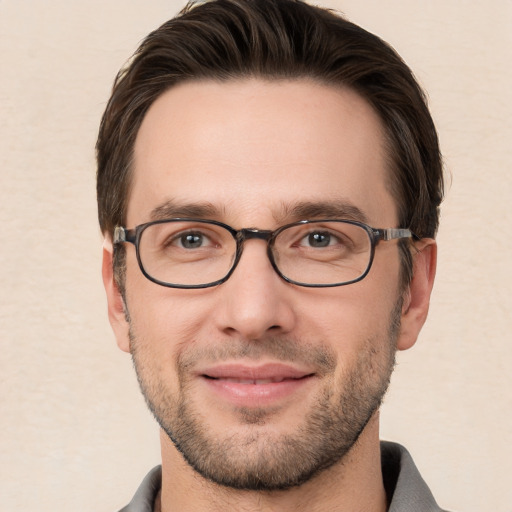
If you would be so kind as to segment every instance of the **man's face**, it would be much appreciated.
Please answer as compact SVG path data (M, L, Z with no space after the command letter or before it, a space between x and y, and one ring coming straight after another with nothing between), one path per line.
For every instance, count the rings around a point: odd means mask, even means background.
M218 483L240 488L275 489L299 484L343 458L376 411L387 386L392 369L401 314L398 248L395 241L378 245L371 273L362 281L351 285L331 288L303 288L285 282L274 271L266 255L266 242L254 239L246 242L240 263L228 281L211 289L185 290L166 288L148 281L139 270L133 245L127 244L126 303L129 319L129 339L119 343L132 352L141 388L158 421L193 468ZM196 82L179 85L165 93L150 107L137 136L134 157L134 174L127 214L128 229L157 217L198 216L220 221L239 229L248 227L271 230L296 220L332 217L364 221L374 227L397 227L396 207L388 189L388 177L381 124L376 114L356 93L306 81L248 81Z

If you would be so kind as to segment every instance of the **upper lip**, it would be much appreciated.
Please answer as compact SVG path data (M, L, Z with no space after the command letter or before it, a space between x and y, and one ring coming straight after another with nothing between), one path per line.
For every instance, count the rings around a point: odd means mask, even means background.
M206 368L198 372L200 375L216 379L238 379L247 381L251 380L256 381L267 380L265 381L277 382L288 379L300 379L313 374L313 372L282 363L269 363L257 366L237 363L233 364L226 363Z

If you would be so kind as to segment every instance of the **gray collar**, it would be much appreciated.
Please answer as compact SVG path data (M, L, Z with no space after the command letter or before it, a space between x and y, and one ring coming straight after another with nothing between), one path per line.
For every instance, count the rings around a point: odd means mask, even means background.
M381 455L383 479L388 498L389 506L388 512L445 512L437 504L430 490L420 474L414 463L410 454L404 447L396 443L382 441L381 444Z

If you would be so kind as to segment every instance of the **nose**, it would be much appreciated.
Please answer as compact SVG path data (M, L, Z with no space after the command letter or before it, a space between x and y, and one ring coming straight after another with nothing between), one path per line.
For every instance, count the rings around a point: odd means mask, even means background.
M218 299L215 316L218 328L226 335L235 336L248 340L257 340L268 335L284 334L293 330L296 322L296 317L293 305L294 291L294 286L283 281L274 270L266 253L266 243L263 239L245 240L243 253L237 266L230 278L218 288Z

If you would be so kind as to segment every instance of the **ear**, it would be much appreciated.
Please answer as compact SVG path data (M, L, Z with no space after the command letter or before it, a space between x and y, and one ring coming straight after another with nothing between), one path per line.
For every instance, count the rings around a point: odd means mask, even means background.
M437 246L435 240L431 239L422 239L415 244L413 256L413 275L410 283L404 292L403 299L400 334L398 339L397 346L398 350L406 350L413 346L416 341L420 331L426 320L429 308L430 298L435 276L437 259Z
M115 335L118 346L125 352L130 352L129 333L129 323L127 319L125 303L116 283L114 278L113 267L113 248L111 240L106 238L103 245L102 272L102 276L107 298L108 310L108 315L110 323Z

